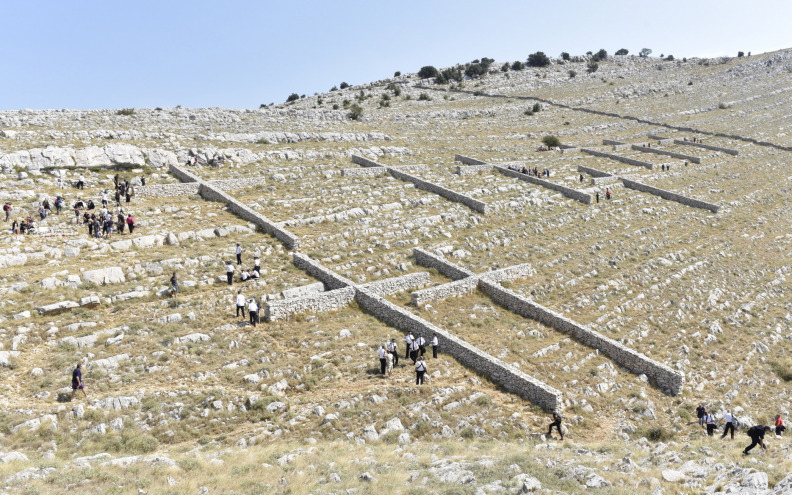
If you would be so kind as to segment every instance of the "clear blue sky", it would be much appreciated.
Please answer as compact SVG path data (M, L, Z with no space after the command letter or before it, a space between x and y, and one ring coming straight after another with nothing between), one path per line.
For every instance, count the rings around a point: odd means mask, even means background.
M486 56L501 61L525 60L530 53L541 50L554 57L564 50L574 55L605 48L610 54L623 47L636 54L643 46L676 57L735 55L740 50L761 53L791 46L792 1L676 0L647 3L632 0L522 1L412 1L236 1L232 0L42 1L0 0L3 15L0 87L0 109L41 108L203 107L257 108L260 103L283 102L290 93L309 94L325 91L343 81L355 84L392 76L395 71L414 72L424 65L446 66Z

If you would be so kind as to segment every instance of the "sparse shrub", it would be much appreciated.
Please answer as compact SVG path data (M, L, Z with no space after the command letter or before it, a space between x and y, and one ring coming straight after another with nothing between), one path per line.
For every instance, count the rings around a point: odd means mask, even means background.
M542 143L549 147L555 147L560 146L561 142L558 138L554 136L548 135L549 136L544 136L542 139Z
M575 78L577 74L576 71L572 70L569 70L568 72L569 78Z
M504 73L509 71L509 66L508 61L501 66L501 72L505 72Z
M515 61L511 66L511 70L515 71L519 71L524 69L525 68L525 64L523 62L519 61Z
M773 371L778 377L787 382L792 381L792 367L789 362L785 362L771 361L770 364Z
M667 442L671 440L675 437L675 433L661 426L657 426L653 427L646 427L640 428L637 432L638 436L644 437L653 442Z
M738 58L740 58L744 57L744 52L742 51L738 51L738 55L737 53Z
M330 90L331 92L336 91L338 91L338 87L337 86L333 86Z
M524 111L524 115L529 116L533 116L534 114L532 110L529 109Z
M474 63L467 66L465 70L465 75L472 77L481 75L486 74L486 70L483 66L478 63Z
M721 109L726 109L730 108L730 106L723 102L721 102L718 104L718 108Z
M154 452L159 447L159 441L153 436L146 434L136 435L124 442L127 451L141 454Z
M393 77L399 77L401 76L401 72L399 71L397 71L395 72Z
M351 102L347 99L346 99L342 101L343 107L344 109L348 108Z
M620 56L626 55L630 52L625 48L622 48L615 52L615 55Z
M298 94L294 93L293 93L288 96L286 101L287 103L295 101L299 99L300 98Z
M481 90L477 90L473 92L474 97L475 96L479 96L483 95L483 92Z
M333 110L337 110L339 109L339 105L336 103L334 104L333 104L332 108Z
M674 60L674 56L670 54L666 57L665 61L666 60L668 61L672 61Z
M587 64L587 72L589 73L593 73L597 71L599 67L598 63L593 61L592 61Z
M439 71L435 67L431 66L424 66L419 70L418 75L420 78L424 79L428 78L437 77Z
M348 83L344 82L342 82L339 87L343 90L344 89L349 88L350 85Z
M130 116L134 114L135 113L135 109L131 108L124 108L126 109L121 109L116 112L116 115L125 116Z
M693 84L693 81L689 81L688 84L690 86L694 85Z
M550 65L550 60L544 52L539 51L528 56L527 65L531 67L545 67Z
M561 55L562 60L566 61L570 61L570 54L567 52L562 52Z
M478 397L475 401L477 405L481 407L485 407L491 405L492 401L490 397L486 395L483 395Z
M541 106L538 102L533 105L532 110L535 114L536 113L541 111Z
M350 109L349 118L353 120L358 120L362 117L363 112L362 108L357 104L351 104Z
M648 48L642 48L638 55L641 57L648 57L652 52L652 50Z
M430 101L432 100L427 93L423 92L419 94L418 100L421 101Z
M473 428L469 426L461 430L460 435L461 437L467 439L473 439L475 436L475 432Z

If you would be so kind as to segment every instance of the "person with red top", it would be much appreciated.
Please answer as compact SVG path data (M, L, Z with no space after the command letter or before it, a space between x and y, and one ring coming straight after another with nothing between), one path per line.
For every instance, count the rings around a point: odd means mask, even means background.
M776 415L775 420L775 434L778 436L782 435L786 428L785 429L784 423L780 415Z

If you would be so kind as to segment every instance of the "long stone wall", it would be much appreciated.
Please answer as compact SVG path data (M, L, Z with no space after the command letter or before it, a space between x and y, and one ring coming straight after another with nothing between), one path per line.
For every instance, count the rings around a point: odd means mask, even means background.
M647 147L639 145L632 145L632 149L637 151L662 155L684 160L687 160L693 163L700 164L702 160L698 157L669 151L660 149L652 148Z
M591 204L592 200L592 195L558 184L545 180L515 171L499 165L494 165L499 172L505 175L512 177L556 191L569 198L587 204Z
M518 314L537 321L570 335L578 341L603 353L620 365L637 374L644 374L648 377L659 387L673 394L680 394L684 383L684 375L644 355L567 318L560 315L497 284L481 280L479 286L482 290L497 303Z
M717 213L720 207L718 205L694 199L675 193L654 187L638 182L622 178L623 186L636 190L656 195L668 200L677 202L689 206L708 210Z
M614 177L613 174L580 165L578 165L577 170L579 172L585 173L593 177L598 178Z
M293 264L298 268L306 272L313 277L323 282L325 286L332 290L351 286L355 288L356 284L354 282L337 274L333 271L326 268L308 256L301 253L293 253Z
M181 181L189 183L194 182L203 182L200 178L191 172L179 166L171 164L169 167L169 173L173 175Z
M264 317L265 321L274 321L287 319L291 316L295 314L307 312L324 312L338 310L350 304L355 298L355 287L346 287L312 295L292 298L283 300L268 301L265 306L265 312Z
M681 139L669 138L650 133L647 135L651 139L656 139L662 144L667 143L671 143L680 145L691 146L718 152L722 152L731 155L738 156L740 151L728 148L727 148Z
M475 291L478 285L478 278L474 277L468 277L463 279L417 291L411 293L411 305L418 307L422 306L427 303L441 300L453 297L457 297L469 294Z
M490 164L473 158L457 154L455 154L454 161L457 161L467 165L486 165L490 166Z
M629 149L630 145L629 144L618 141L606 139L603 139L602 142L603 145L612 146L613 151L620 150Z
M582 152L595 156L607 158L624 163L632 165L644 167L650 170L652 170L654 166L652 163L646 162L641 161L618 155L603 152L595 150L588 148L581 148Z
M468 207L483 214L488 214L490 209L486 202L475 199L469 196L446 188L403 172L404 167L389 167L357 155L353 155L351 159L355 163L364 167L381 167L387 169L390 174L396 178L404 181L413 183L416 188L437 194L449 200L463 204Z
M380 297L365 291L357 291L356 300L362 309L366 310L380 320L393 327L423 335L429 340L433 334L437 336L441 352L449 354L462 364L488 376L491 380L508 390L548 410L558 410L563 409L562 395L559 391L464 341L435 326L419 317Z
M237 190L264 185L268 184L266 177L249 177L251 178L231 179L207 181L212 185L224 190Z
M363 285L363 288L373 293L381 296L388 295L428 285L430 281L430 276L428 272L416 272L410 274L376 281Z
M384 175L388 173L387 169L383 167L365 167L363 168L350 168L341 170L341 176L346 177L376 176L380 175Z
M473 272L459 266L429 252L421 248L417 247L413 249L412 254L417 263L428 268L433 268L446 277L453 280L457 280L475 276Z
M468 175L480 172L484 170L489 170L493 168L493 166L489 164L484 165L470 165L456 166L455 173L459 175Z
M520 278L526 278L536 274L536 271L530 263L524 263L523 264L515 265L504 268L483 273L479 276L487 280L487 281L499 283L505 281L511 281Z

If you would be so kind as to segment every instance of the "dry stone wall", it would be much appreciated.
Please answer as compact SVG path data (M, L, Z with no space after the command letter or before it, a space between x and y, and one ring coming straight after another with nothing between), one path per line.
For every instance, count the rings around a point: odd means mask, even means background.
M487 295L500 305L518 314L535 320L570 335L580 342L605 354L618 364L631 371L638 374L644 374L660 388L674 394L681 393L684 382L684 375L663 364L657 362L621 344L517 294L497 284L482 280L479 286Z
M372 282L364 285L363 288L373 293L381 296L393 294L418 287L426 286L430 281L430 276L428 272L417 272L397 277L390 278Z
M650 170L652 170L654 166L652 163L646 162L641 161L618 155L603 152L595 150L588 148L581 148L582 152L595 156L607 158L624 163L632 165L644 167Z
M558 184L522 173L497 165L494 167L502 174L512 177L556 191L571 199L587 204L591 204L592 200L592 195Z
M446 299L452 297L457 297L469 294L475 291L478 285L478 277L468 277L463 279L417 291L411 293L411 305L419 307L427 303Z
M196 182L189 183L160 184L147 186L140 186L135 188L135 195L139 197L165 197L188 196L198 194L200 183Z
M614 177L612 174L602 171L584 166L578 164L577 171L580 172L585 173L593 177L598 178Z
M297 297L283 300L268 301L265 306L265 320L269 321L284 320L295 314L307 312L324 312L338 310L348 305L354 300L355 294L355 287L344 287L346 288L337 289L308 296Z
M353 155L351 160L355 163L365 167L381 167L386 168L391 175L396 178L404 181L413 183L416 188L437 194L449 200L463 204L468 207L483 214L489 213L490 208L486 203L468 196L411 175L395 167L389 167L357 155Z
M476 276L473 272L458 266L452 263L421 248L414 248L412 254L417 263L424 267L436 269L439 273L452 280L458 280Z
M662 144L667 143L671 143L680 145L691 146L714 151L722 152L731 155L738 156L740 151L736 150L702 143L681 139L667 138L651 133L647 135L651 139L656 139Z
M437 336L441 352L449 354L462 364L488 376L493 381L508 390L548 410L559 410L563 408L561 392L471 345L394 304L380 297L365 291L357 291L356 300L361 308L367 311L380 320L396 328L411 331L429 338L433 335Z
M656 195L668 200L677 202L689 206L708 210L717 213L720 207L718 205L691 198L675 193L654 187L638 182L623 178L622 177L623 186L636 190Z
M651 148L639 145L632 145L632 149L637 151L662 155L684 160L687 160L693 163L700 164L701 162L701 158L693 156L654 148Z

